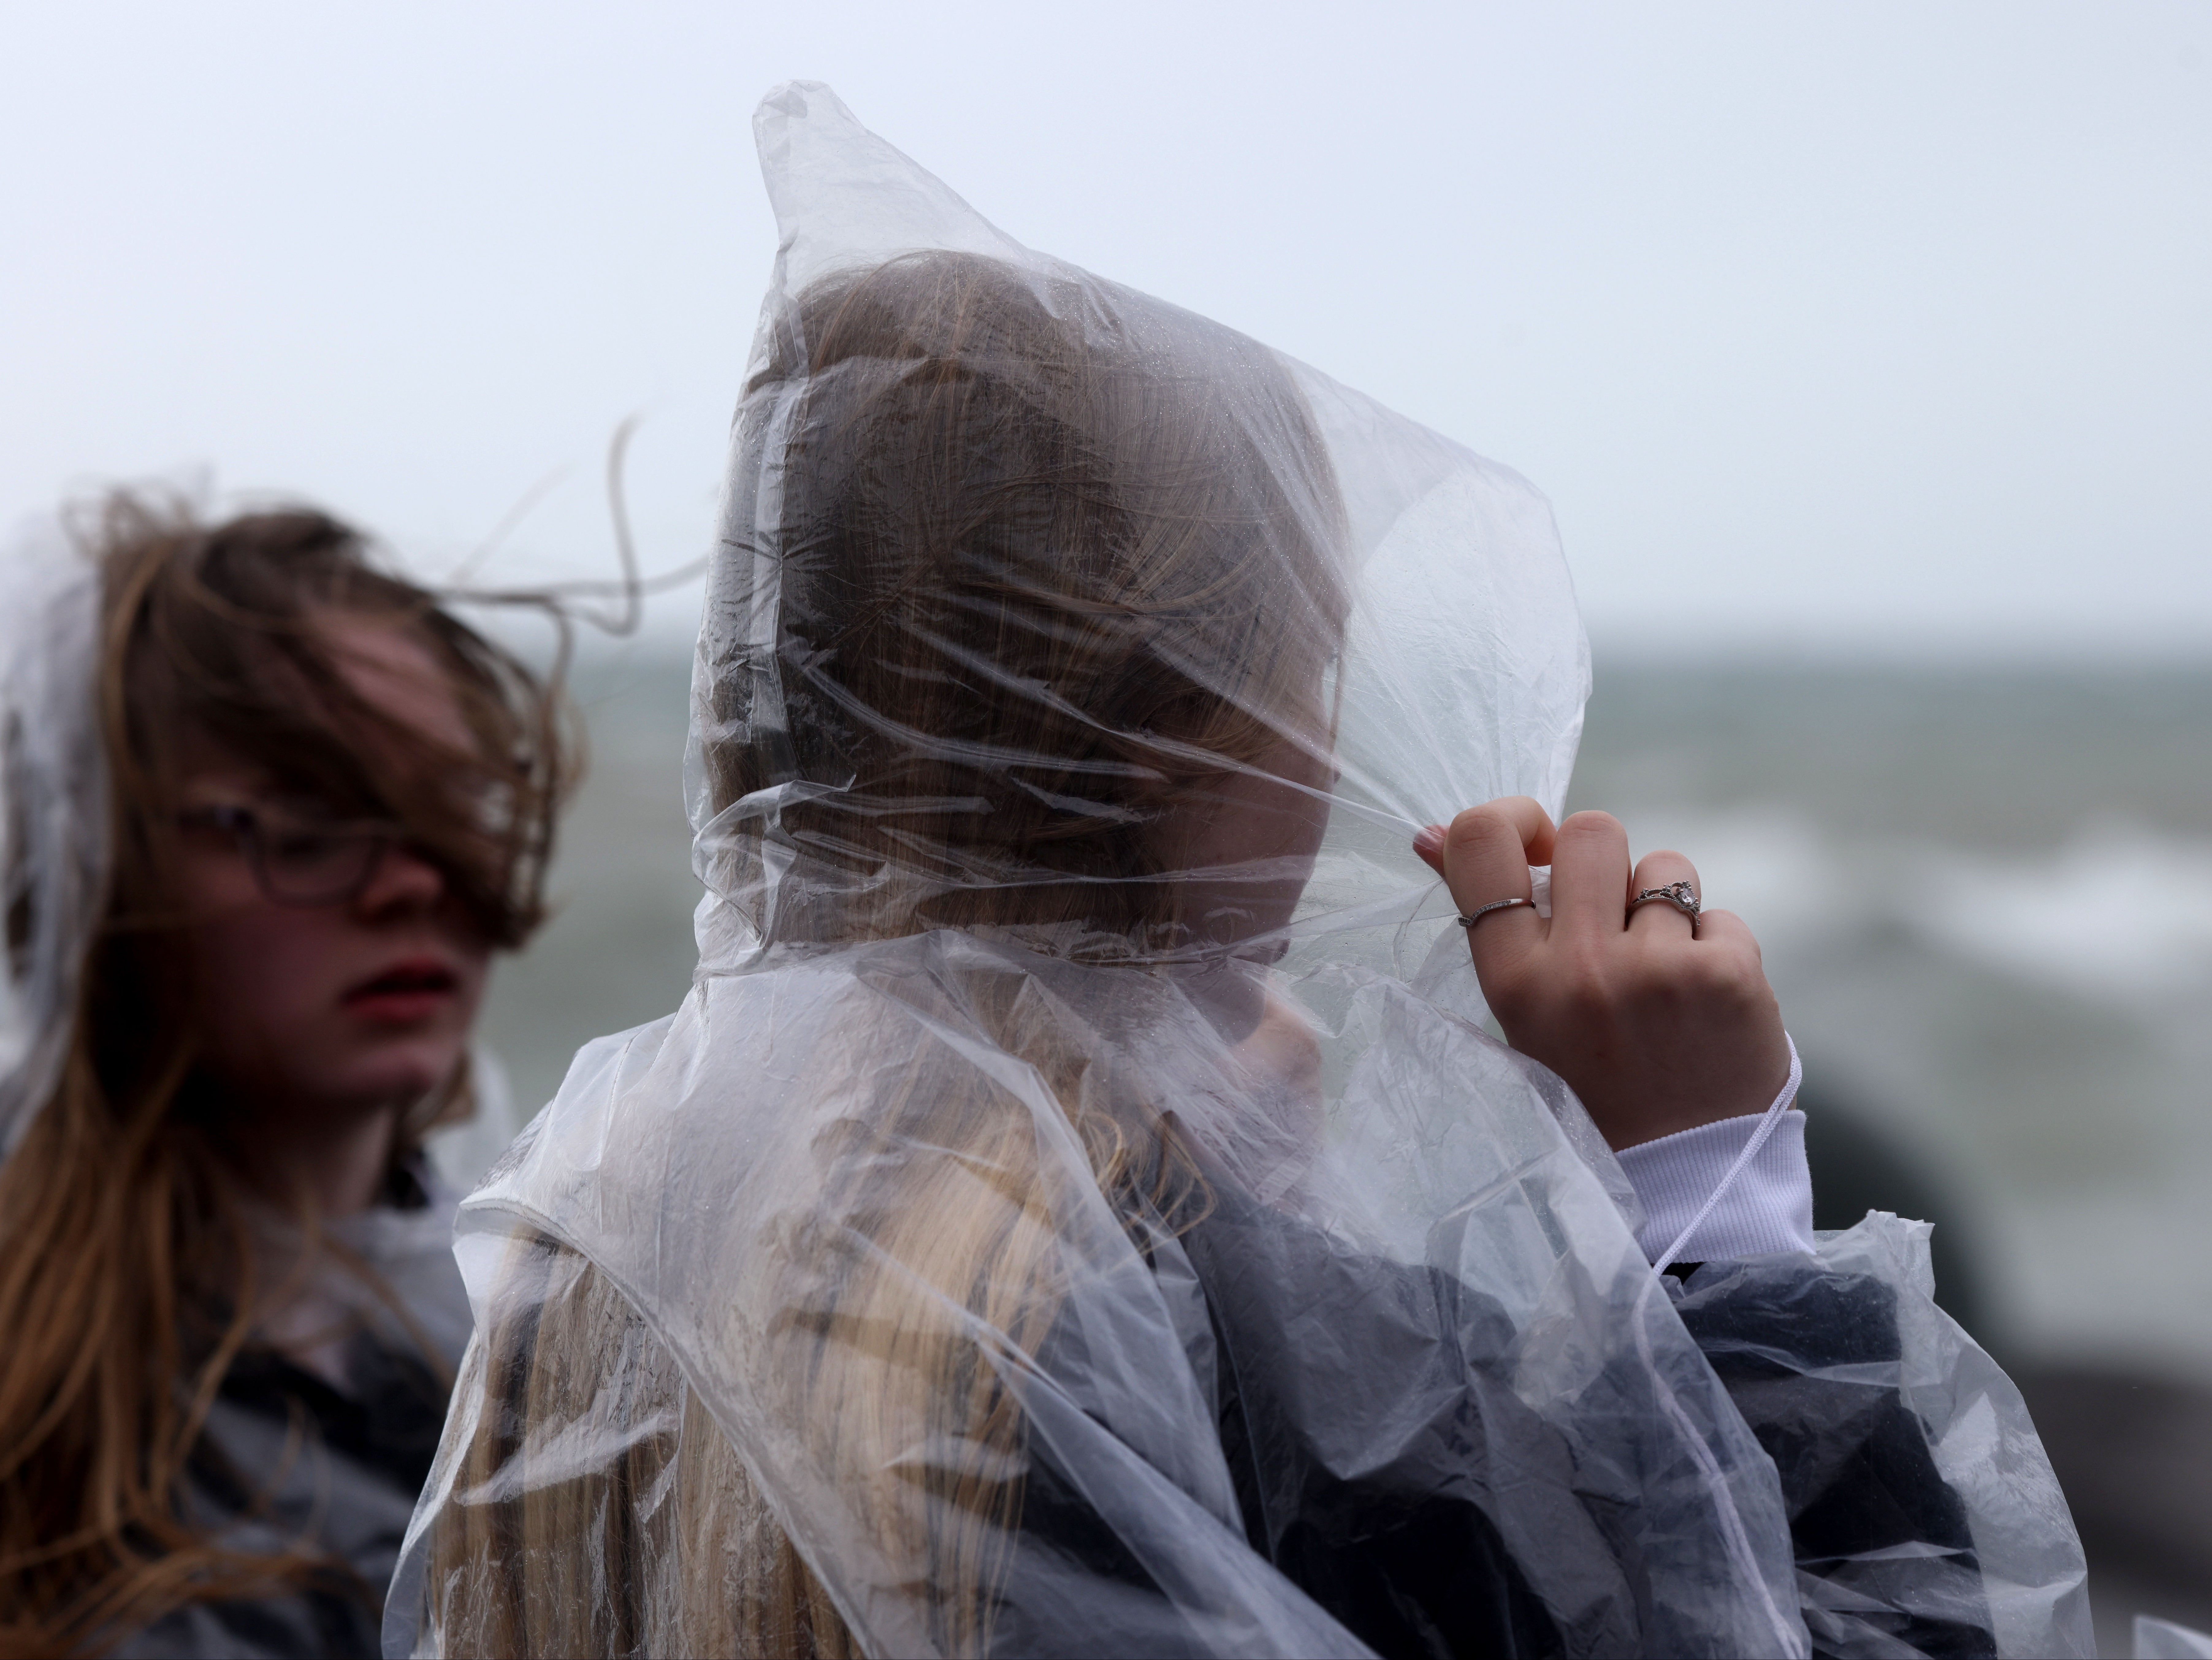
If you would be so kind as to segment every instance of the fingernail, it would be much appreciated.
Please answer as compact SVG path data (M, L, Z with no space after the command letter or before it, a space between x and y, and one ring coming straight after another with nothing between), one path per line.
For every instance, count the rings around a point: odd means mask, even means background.
M1428 853L1439 849L1444 842L1446 832L1443 826L1432 824L1418 830L1412 841L1417 852Z

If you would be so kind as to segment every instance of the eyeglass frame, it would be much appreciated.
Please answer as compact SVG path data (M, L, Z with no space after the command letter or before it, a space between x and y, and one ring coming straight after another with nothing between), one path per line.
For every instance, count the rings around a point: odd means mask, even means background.
M262 897L278 905L305 909L353 903L369 888L391 848L405 844L409 838L404 826L392 821L337 821L326 825L300 824L298 833L337 842L365 844L358 873L342 885L311 894L283 891L271 873L268 838L271 819L282 817L267 810L223 802L187 809L177 815L179 825L226 833L246 859Z

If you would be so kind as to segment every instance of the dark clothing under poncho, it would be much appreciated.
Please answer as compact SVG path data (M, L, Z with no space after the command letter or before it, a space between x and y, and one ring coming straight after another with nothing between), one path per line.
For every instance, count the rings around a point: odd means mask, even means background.
M1596 1484L1581 1478L1576 1447L1514 1395L1500 1361L1512 1333L1503 1310L1450 1274L1350 1253L1318 1231L1226 1194L1179 1242L1204 1297L1206 1329L1193 1345L1200 1377L1213 1377L1222 1440L1249 1544L1364 1642L1385 1657L1535 1657L1638 1652L1649 1647L1636 1548ZM1962 1505L1938 1474L1924 1431L1893 1381L1899 1348L1893 1292L1871 1278L1833 1273L1807 1256L1705 1266L1677 1307L1779 1472L1815 1654L1968 1659L1996 1653L1990 1618ZM1146 1584L1144 1571L1084 1501L1040 1440L1033 1442L1021 1537L992 1633L1000 1654L1188 1653L1190 1634L1162 1627L1165 1598L1119 1594ZM1553 1584L1571 1586L1573 1607L1550 1607L1533 1590L1516 1553L1541 1552ZM1510 1484L1522 1536L1509 1541L1497 1493ZM1868 1381L1848 1383L1810 1374L1841 1365Z

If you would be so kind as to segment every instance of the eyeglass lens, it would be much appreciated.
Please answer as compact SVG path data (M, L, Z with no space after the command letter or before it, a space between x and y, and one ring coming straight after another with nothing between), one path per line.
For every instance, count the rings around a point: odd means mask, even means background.
M366 885L389 839L387 832L372 828L319 829L264 823L258 827L258 862L264 881L272 897L292 903L330 903L354 897Z
M340 903L356 897L366 887L394 832L390 827L371 824L320 824L242 807L216 806L186 813L185 819L232 836L251 866L264 893L277 903L309 905Z

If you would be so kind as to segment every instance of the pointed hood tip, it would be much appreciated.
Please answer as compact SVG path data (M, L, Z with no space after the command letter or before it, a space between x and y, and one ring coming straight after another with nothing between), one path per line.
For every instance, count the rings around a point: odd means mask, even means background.
M854 119L849 108L826 82L796 77L774 84L760 99L755 111L756 125L772 118L799 119L833 112L849 121Z

